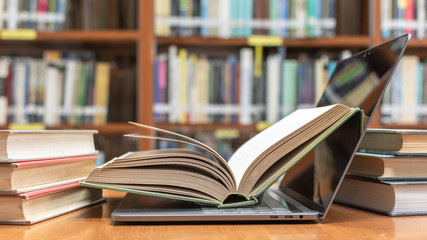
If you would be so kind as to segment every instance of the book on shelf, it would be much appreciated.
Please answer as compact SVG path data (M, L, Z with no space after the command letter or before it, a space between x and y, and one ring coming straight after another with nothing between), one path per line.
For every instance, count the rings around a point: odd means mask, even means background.
M160 0L155 2L154 6L155 24L155 34L158 36L179 36L183 37L196 36L207 37L232 38L247 37L255 34L259 34L286 37L319 37L326 36L330 37L335 35L336 20L335 17L335 0L312 1L270 0L237 0L233 1L227 0L210 1L206 0L191 0L187 1L169 0Z
M39 31L50 31L62 29L65 21L66 7L66 0L58 0L50 2L46 0L34 1L12 1L2 0L0 3L0 14L2 21L0 28L1 30L6 28L10 30L25 29L36 29Z
M15 1L0 0L0 10L1 22L0 29L7 29L11 30L24 29L33 29L40 32L66 30L73 29L94 30L117 29L136 29L136 0L108 0L104 5L95 0L61 0Z
M377 181L364 178L360 179L352 177L345 177L335 198L337 202L356 207L384 214L392 216L407 215L414 215L427 214L427 203L425 200L427 196L427 180L409 181Z
M427 109L426 111L427 97L426 87L427 81L427 62L420 59L420 56L411 55L403 56L400 63L397 68L390 84L385 93L381 108L381 122L388 123L406 124L409 125L411 124L426 123Z
M5 58L0 58L0 125L6 125L8 116L8 110L7 112L8 106L8 84L7 84L9 72L9 59Z
M72 179L84 180L88 175L96 166L96 160L100 155L82 155L80 156L59 158L41 159L24 161L17 161L5 163L0 163L0 194L13 194L31 191L35 188L40 188L41 185L48 186L61 184Z
M135 125L171 135L171 137L161 137L162 140L176 141L189 144L203 150L205 154L185 149L150 150L125 154L95 169L81 185L92 187L111 189L128 192L190 201L222 207L240 206L256 204L264 191L268 188L290 168L312 149L354 115L362 112L357 108L351 108L338 104L322 107L298 110L253 137L243 144L227 161L211 148L204 144L188 137L169 131L135 123ZM149 135L128 135L132 137L153 139L160 138Z
M334 70L335 62L325 53L320 58L314 59L302 53L298 59L286 59L285 49L280 47L274 52L267 55L266 60L263 64L265 69L260 76L255 77L254 70L254 50L250 48L241 48L238 55L232 54L222 57L218 57L201 54L197 55L188 53L187 49L179 49L174 44L168 47L168 53L161 53L156 57L154 75L154 105L153 109L155 122L187 123L195 124L202 123L239 123L245 125L261 121L274 122L298 108L305 108L314 106L324 89L330 73Z
M13 195L0 195L0 224L5 224L28 225L32 224L51 218L103 201L101 190L82 187L75 181L59 185L36 189L28 192L23 192Z
M427 157L420 155L416 156L412 155L413 156L406 155L402 156L379 154L358 152L354 157L348 171L349 175L369 178L381 180L390 180L419 179L427 177Z
M109 102L111 66L109 62L94 61L92 54L83 54L64 53L57 51L45 51L43 58L17 57L1 57L0 62L3 78L0 77L0 86L4 86L0 94L0 104L7 105L7 108L2 108L0 115L0 126L9 123L18 123L23 124L37 122L42 122L47 126L66 124L105 124L107 121ZM90 55L88 59L85 55Z
M394 37L404 33L410 33L413 37L421 39L425 38L426 30L426 0L414 0L400 1L382 0L380 12L381 16L381 33L382 37L386 39Z
M94 143L94 135L98 132L95 130L0 130L0 163L6 163L33 160L51 158L59 158L84 155L90 155L97 154Z
M359 151L399 155L427 155L427 148L425 147L427 142L427 130L419 130L397 129L368 129L359 147Z

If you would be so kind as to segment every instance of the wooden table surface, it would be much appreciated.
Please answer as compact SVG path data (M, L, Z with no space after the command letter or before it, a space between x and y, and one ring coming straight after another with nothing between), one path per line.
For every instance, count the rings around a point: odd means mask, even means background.
M390 217L359 210L336 204L332 206L325 220L318 222L313 221L302 223L278 223L270 224L258 223L252 224L242 223L220 224L153 224L112 225L110 218L111 212L123 197L122 193L109 191L104 194L109 197L106 203L93 206L29 226L0 225L0 240L25 239L125 239L207 239L281 239L368 239L427 239L427 216L395 217Z

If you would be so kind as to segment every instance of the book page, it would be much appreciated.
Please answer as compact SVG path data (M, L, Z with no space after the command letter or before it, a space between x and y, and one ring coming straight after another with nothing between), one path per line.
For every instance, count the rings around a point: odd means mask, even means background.
M331 109L336 105L306 109L301 109L294 112L247 141L239 148L236 151L231 157L228 163L233 172L236 179L237 186L239 186L241 180L246 170L257 157L278 141L286 137L303 126Z

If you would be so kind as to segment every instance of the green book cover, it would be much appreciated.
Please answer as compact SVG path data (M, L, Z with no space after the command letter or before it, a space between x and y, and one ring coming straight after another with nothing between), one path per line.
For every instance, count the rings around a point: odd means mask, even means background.
M80 69L79 77L78 82L77 95L76 104L79 111L78 112L75 117L75 124L82 124L83 122L83 110L85 106L86 102L87 85L88 81L88 76L89 68L88 64L84 63L82 63Z
M297 103L298 95L297 97L298 89L298 81L297 77L298 65L298 61L293 59L288 59L282 62L282 67L283 71L282 78L282 91L281 89L282 94L281 99L283 111L283 116L285 116L292 112L296 109L298 102Z

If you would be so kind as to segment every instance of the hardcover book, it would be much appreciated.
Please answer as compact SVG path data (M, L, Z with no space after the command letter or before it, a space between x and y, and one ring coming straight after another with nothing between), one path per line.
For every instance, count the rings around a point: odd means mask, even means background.
M348 170L348 174L358 176L374 179L386 180L419 179L427 179L427 156L400 156L380 154L360 153L356 153Z
M16 194L16 193L28 191L35 187L39 187L42 185L56 185L60 182L72 179L80 179L82 180L87 177L90 172L96 167L96 159L100 156L96 155L89 155L85 156L82 156L59 158L12 162L10 163L0 163L0 194Z
M96 130L0 130L0 163L14 162L41 159L66 157L97 154L94 144L94 134L98 133Z
M190 201L206 205L215 205L219 207L231 207L257 204L262 196L263 192L275 182L290 168L328 136L354 115L362 111L358 108L350 108L339 104L329 106L298 110L289 115L244 143L227 161L207 145L185 136L168 131L144 125L132 123L141 127L172 135L175 138L162 138L162 139L190 144L203 150L205 154L186 149L175 149L153 150L129 153L115 159L95 169L81 185L92 187L102 188L169 198ZM155 139L160 137L136 135L130 135L131 137Z
M30 225L47 219L73 211L87 206L93 204L103 201L101 190L82 187L76 182L67 182L66 184L44 188L12 195L0 195L0 224Z
M384 214L392 216L407 215L414 215L427 214L427 203L425 200L427 197L427 181L378 181L346 177L343 181L335 199L337 202L356 207Z
M389 154L398 155L427 155L427 150L426 146L427 142L427 130L417 130L395 129L368 129L359 147L359 151L369 152Z

